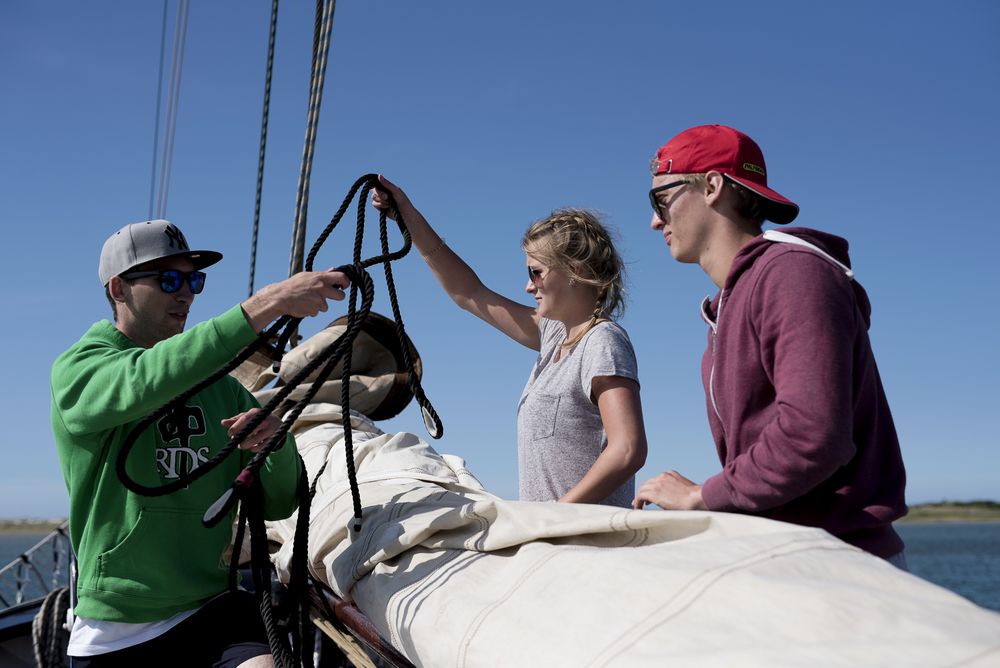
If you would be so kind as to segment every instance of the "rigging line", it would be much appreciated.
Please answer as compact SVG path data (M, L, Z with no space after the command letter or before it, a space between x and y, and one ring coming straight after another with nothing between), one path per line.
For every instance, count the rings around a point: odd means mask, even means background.
M307 117L307 128L297 192L292 251L289 270L289 276L302 270L310 181L314 151L327 64L335 5L335 0L317 0L317 31L314 37L313 69L311 79L309 106Z
M166 218L167 205L172 167L172 159L176 129L176 125L187 30L189 9L189 0L179 0L177 24L175 32L174 49L170 83L171 87L168 96L168 117L164 142L164 149L162 157L160 194L157 218Z
M278 7L278 0L272 0L272 6L266 69L261 131L259 149L254 216L252 230L249 282L248 289L248 297L253 295L254 290L255 274L263 180L269 113L270 92L271 88Z
M176 72L178 49L178 41L184 0L178 0L171 54L171 66L163 112L165 117L164 128L160 138L161 145L160 164L158 175L157 198L153 218L163 218L164 174L168 160L166 150L167 140L171 131L174 85Z
M168 0L163 1L163 15L161 23L161 34L156 102L150 182L148 218L153 219L154 195L156 178L157 174L156 167L158 154L160 114L162 103L162 94L164 59L168 6Z
M290 257L289 276L301 270L302 262L298 257L304 244L305 231L301 219L304 176L306 172L312 114L316 89L316 76L325 15L325 0L316 0L315 5L313 47L311 58L308 101L307 110L306 135L303 150L303 154L296 194L295 208L293 216L293 226L292 245ZM296 345L296 337L292 336L292 348ZM311 170L311 163L307 169Z
M175 134L177 111L179 104L179 98L189 10L189 0L179 0L178 7L177 27L175 33L170 86L168 93L167 112L167 118L160 174L160 187L157 210L157 218L164 218L166 213Z

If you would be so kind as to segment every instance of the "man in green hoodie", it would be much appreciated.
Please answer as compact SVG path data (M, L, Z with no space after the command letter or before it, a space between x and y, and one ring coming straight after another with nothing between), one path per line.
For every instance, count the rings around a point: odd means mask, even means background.
M232 517L207 530L200 519L209 506L227 487L281 424L271 415L240 445L244 450L178 492L158 497L139 496L127 490L116 474L115 461L126 437L145 416L224 366L274 320L283 315L306 317L327 310L327 299L342 300L349 281L341 271L305 272L268 286L224 313L184 332L190 306L205 285L204 269L223 258L215 251L192 250L180 230L165 219L125 225L104 243L98 272L114 315L114 322L100 321L54 362L51 375L53 432L70 498L70 535L78 560L76 616L68 647L74 666L166 665L185 660L191 665L273 666L258 611L251 597L227 592L228 570L225 554L230 544ZM213 457L260 407L234 378L226 376L206 388L140 434L128 463L128 473L139 485L162 486L185 475ZM265 518L282 519L294 512L301 464L290 434L284 445L269 456L260 474Z

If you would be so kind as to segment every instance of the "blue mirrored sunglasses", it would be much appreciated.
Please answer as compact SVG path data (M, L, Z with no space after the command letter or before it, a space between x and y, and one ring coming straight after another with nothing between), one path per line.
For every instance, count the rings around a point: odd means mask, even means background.
M199 271L184 272L176 270L161 270L157 271L142 271L123 274L122 278L129 280L147 277L158 277L160 289L166 293L176 293L186 281L193 294L199 294L204 288L206 273Z

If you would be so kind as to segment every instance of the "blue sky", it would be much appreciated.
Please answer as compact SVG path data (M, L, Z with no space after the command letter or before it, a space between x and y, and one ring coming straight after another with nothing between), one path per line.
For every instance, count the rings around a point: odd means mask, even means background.
M616 230L629 267L630 303L623 322L637 348L650 454L640 479L671 467L698 481L718 471L698 369L706 335L697 304L715 288L696 266L673 263L659 234L649 231L648 162L657 147L681 129L710 121L734 125L764 147L771 185L801 205L800 223L847 237L855 269L874 305L871 335L907 463L910 502L1000 497L1000 448L996 294L998 110L1000 7L995 2L714 2L504 2L341 0L338 4L312 182L307 239L310 245L359 175L381 171L401 185L451 245L499 292L527 301L520 235L532 221L563 205L593 208ZM0 289L5 317L0 342L9 372L1 410L0 516L64 516L68 504L49 428L48 372L52 360L108 311L96 271L101 244L119 226L147 218L162 3L121 2L0 3L0 222L8 251ZM224 252L193 309L193 323L210 318L246 297L269 3L223 0L191 4L167 214L196 246ZM394 267L406 328L423 356L425 389L445 423L445 437L434 446L461 456L492 492L516 497L515 404L535 356L451 305L415 254ZM285 2L280 10L257 276L258 286L287 276L296 186L304 138L314 3ZM316 264L339 265L349 258L354 226L347 222L327 243ZM425 435L415 406L382 427ZM381 273L376 273L376 310L390 313ZM335 317L333 312L303 327L310 334Z

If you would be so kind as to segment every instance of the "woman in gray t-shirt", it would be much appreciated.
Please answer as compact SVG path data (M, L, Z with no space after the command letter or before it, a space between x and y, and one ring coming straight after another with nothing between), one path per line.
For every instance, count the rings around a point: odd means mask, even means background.
M645 462L647 447L641 410L635 354L626 332L611 319L623 312L622 263L608 233L591 212L564 208L533 224L522 238L529 278L525 289L537 302L534 308L512 301L487 288L469 266L448 247L399 188L380 175L380 187L391 194L418 251L454 302L523 345L540 352L518 405L518 447L520 500L598 503L630 507L634 494L634 475ZM372 204L382 210L389 210L388 197L380 190L372 189Z

